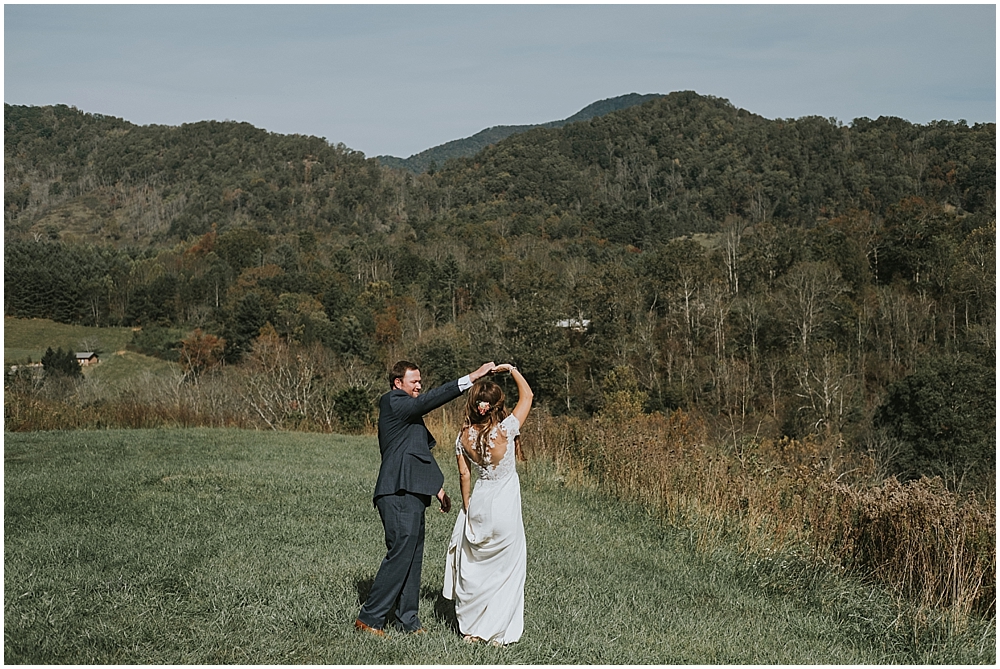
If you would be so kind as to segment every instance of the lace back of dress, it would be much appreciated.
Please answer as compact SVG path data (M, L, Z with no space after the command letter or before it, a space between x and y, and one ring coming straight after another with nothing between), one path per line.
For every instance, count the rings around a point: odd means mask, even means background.
M493 427L488 438L489 446L486 450L486 456L483 462L478 461L479 456L477 451L476 444L479 432L476 427L472 426L460 433L456 441L456 453L463 454L468 462L476 469L479 479L498 479L510 474L508 464L514 464L514 459L508 456L514 452L514 438L516 434L516 428L511 429L510 416L504 422ZM466 440L463 444L463 434Z

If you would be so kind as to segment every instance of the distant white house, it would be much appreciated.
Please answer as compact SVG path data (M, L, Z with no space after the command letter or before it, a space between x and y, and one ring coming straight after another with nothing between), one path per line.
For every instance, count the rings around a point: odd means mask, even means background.
M85 352L76 352L75 354L77 362L82 366L87 366L99 363L99 359L97 353L90 351Z
M564 319L556 322L556 327L568 328L578 332L586 331L591 322L590 319Z

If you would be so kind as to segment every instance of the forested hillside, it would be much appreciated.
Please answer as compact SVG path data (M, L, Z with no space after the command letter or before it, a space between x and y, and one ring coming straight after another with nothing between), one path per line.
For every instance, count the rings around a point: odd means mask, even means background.
M500 125L485 129L469 137L450 141L415 154L405 159L392 156L378 156L379 162L386 166L405 169L419 174L437 167L454 158L471 157L489 145L494 144L512 135L521 133L536 128L559 128L574 122L586 120L636 105L661 96L657 94L642 95L633 93L592 103L575 114L563 120L531 125Z
M273 409L275 425L308 423L322 395L363 404L380 392L385 365L402 356L419 360L433 381L462 374L487 359L517 362L549 412L585 416L601 410L615 393L625 392L650 413L681 407L706 419L715 436L739 452L763 438L811 436L870 454L888 471L904 477L942 473L953 487L988 485L995 467L995 125L945 121L918 126L896 118L856 119L848 124L816 117L770 121L718 99L684 91L557 129L535 128L419 175L386 167L342 145L313 137L276 135L240 122L201 122L176 127L142 126L65 107L5 107L5 314L87 324L141 326L135 346L183 362L189 381L266 366L265 349L312 355L350 373L315 377L316 397L300 395Z

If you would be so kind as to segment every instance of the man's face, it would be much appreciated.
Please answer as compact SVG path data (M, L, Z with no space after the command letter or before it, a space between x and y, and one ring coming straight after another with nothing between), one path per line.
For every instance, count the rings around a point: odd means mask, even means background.
M395 383L397 388L401 389L409 395L415 398L419 395L421 388L421 378L419 370L412 369L408 369L405 373L402 379L396 379Z

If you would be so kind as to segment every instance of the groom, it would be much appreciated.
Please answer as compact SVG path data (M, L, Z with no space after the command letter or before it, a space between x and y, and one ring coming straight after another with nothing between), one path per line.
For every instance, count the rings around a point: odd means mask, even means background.
M450 511L451 501L443 488L444 477L430 451L436 442L424 424L423 416L459 396L477 380L492 371L495 365L490 361L468 375L422 394L420 371L416 365L406 360L395 363L389 375L390 391L381 397L379 407L378 434L381 462L373 498L384 528L387 553L380 566L370 592L359 613L354 628L379 636L385 636L384 626L393 605L399 626L406 632L415 633L424 631L417 616L425 529L424 512L435 495L439 499L442 513Z

